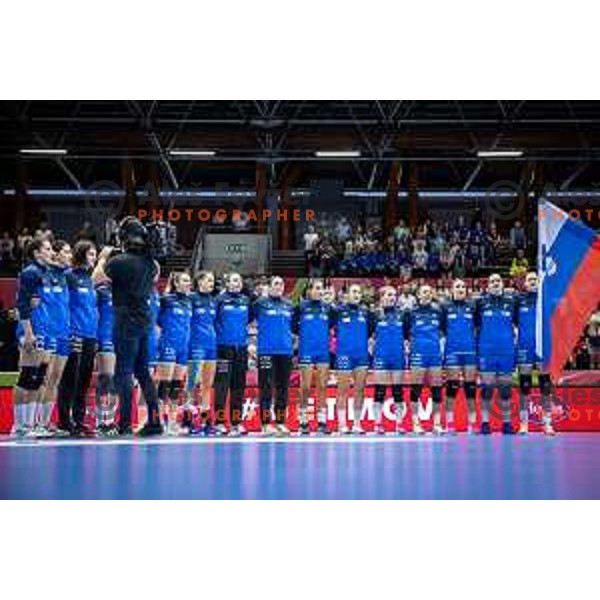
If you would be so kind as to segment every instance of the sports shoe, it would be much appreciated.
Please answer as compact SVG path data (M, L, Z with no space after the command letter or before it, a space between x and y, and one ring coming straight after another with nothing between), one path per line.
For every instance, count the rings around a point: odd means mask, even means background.
M21 426L14 426L11 432L11 436L13 436L21 439L25 437L27 432L27 427L23 425Z
M321 421L318 425L317 433L320 434L325 435L329 435L330 433L326 423Z
M548 423L544 425L543 430L543 434L547 436L554 436L556 435L556 431L553 427L551 423Z
M124 437L133 435L133 431L131 426L130 425L126 426L120 426L119 424L118 431L118 435Z
M24 432L24 437L28 439L36 439L38 438L37 433L35 428L31 428L27 427L25 433Z
M290 432L286 425L282 423L278 423L280 424L276 424L276 427L277 435L282 436L289 436Z
M363 429L361 424L357 421L355 421L352 428L351 433L354 434L361 435L365 434L365 430Z
M442 425L437 424L433 426L432 433L435 435L442 436L446 434L447 433L446 429L444 429Z
M117 425L114 423L103 423L97 426L97 433L102 437L115 437L119 435L119 431Z
M261 431L264 436L270 437L276 435L278 433L276 425L273 423L263 424Z
M229 437L237 437L245 435L248 433L244 425L240 423L236 426L232 427L230 431L229 432Z
M210 421L206 421L202 427L204 435L207 437L216 435L216 430L212 423Z
M512 423L506 422L504 422L502 426L502 433L505 435L513 435L514 433Z
M94 431L90 429L90 428L83 424L75 424L72 430L71 435L78 437L88 437L94 435Z
M527 435L529 432L528 422L521 422L519 428L519 432L518 430L519 435Z
M308 435L311 433L310 428L308 423L302 423L301 422L299 431L301 435Z
M338 433L341 435L347 435L351 433L351 431L349 427L345 424L343 425L339 425L338 428Z
M146 422L142 427L142 428L137 431L136 435L139 437L144 437L159 436L163 434L163 426L159 423L154 423Z
M218 436L225 436L228 434L228 430L225 424L221 423L216 425L215 430L215 435Z
M491 434L491 430L489 422L482 422L480 430L481 435L489 435Z
M379 423L378 422L375 426L374 430L375 434L380 435L385 435L386 432L384 427L383 424Z
M175 421L171 420L167 422L166 432L167 436L176 437L180 436L184 434L184 429Z
M420 421L413 421L413 434L417 435L421 435L425 433L425 430L424 430Z

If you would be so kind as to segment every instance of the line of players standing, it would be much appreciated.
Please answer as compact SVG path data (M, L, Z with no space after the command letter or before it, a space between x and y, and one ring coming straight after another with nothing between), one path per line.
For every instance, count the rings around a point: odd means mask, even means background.
M441 305L435 304L431 287L421 286L416 306L411 310L399 309L394 287L382 287L376 311L363 306L360 285L350 285L344 303L333 304L333 295L319 279L310 280L305 297L296 308L284 295L284 280L274 276L264 294L254 299L244 293L241 275L229 273L224 291L215 295L215 278L211 272L201 272L193 283L188 273L174 273L163 296L155 292L150 300L154 322L148 348L168 433L198 432L190 416L196 403L203 414L201 432L210 435L244 435L243 407L248 360L248 326L255 321L258 329L257 348L261 423L265 435L287 435L286 418L294 336L298 336L298 362L301 373L300 432L310 433L308 403L313 383L317 393L315 411L318 432L329 433L326 394L330 369L337 371L337 433L363 433L359 417L370 411L378 432L383 433L382 408L389 391L396 406L397 431L401 432L405 413L404 388L409 385L413 432L422 433L418 407L423 385L430 388L434 410L434 433L443 434L441 407L444 384L448 430L454 428L454 400L462 383L469 406L469 432L475 432L475 399L478 374L482 401L482 434L490 434L489 417L495 388L502 402L503 431L511 434L510 405L514 364L519 364L521 390L520 433L527 433L527 407L532 385L532 370L540 363L535 351L536 273L527 274L523 294L505 294L501 277L495 274L489 277L488 291L476 300L469 299L463 280L454 281L451 300ZM21 351L19 379L15 389L15 432L20 435L43 437L59 434L90 434L85 422L85 399L96 359L97 371L97 431L105 435L128 434L113 422L116 402L110 283L97 278L96 249L89 241L78 242L72 251L68 243L37 240L29 248L29 263L21 273L18 300ZM550 377L540 374L545 433L552 434ZM375 403L365 403L364 390L369 367L375 382ZM54 431L49 418L58 395L59 427ZM187 399L182 428L175 416L182 397ZM208 418L213 388L215 422ZM336 350L330 355L331 330L335 330ZM99 255L98 263L107 262L109 248Z

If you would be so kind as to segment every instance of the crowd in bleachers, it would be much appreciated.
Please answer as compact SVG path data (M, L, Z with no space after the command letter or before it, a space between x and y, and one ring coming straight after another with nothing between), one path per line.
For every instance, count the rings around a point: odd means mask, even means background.
M527 258L528 242L525 230L518 220L513 226L507 234L502 235L493 221L486 227L480 219L468 224L462 215L453 223L446 221L442 223L427 219L415 227L410 227L401 219L386 237L379 225L366 225L357 219L350 219L343 215L334 215L334 219L324 218L309 226L304 236L304 246L309 274L327 276L401 276L405 278L420 277L476 277L487 267L504 266L511 271L511 276L520 277L529 269L529 262Z

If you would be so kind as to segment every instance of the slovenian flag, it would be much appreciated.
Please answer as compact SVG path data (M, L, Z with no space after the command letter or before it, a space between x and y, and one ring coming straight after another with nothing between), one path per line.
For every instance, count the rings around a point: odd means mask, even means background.
M572 210L568 213L543 199L539 201L538 216L538 259L539 287L537 305L536 331L537 353L541 358L544 371L550 373L554 381L558 379L568 358L600 300L600 239L595 232L581 221L581 211Z

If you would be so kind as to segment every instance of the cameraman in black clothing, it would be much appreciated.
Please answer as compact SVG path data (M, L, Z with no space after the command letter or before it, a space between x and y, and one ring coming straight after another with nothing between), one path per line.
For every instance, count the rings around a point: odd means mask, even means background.
M112 292L114 312L114 322L113 341L116 355L115 382L118 390L120 403L119 414L119 434L124 435L132 434L131 417L133 382L133 374L139 383L147 405L148 416L147 421L137 435L145 436L162 434L157 391L149 372L148 357L148 337L151 319L149 298L154 285L159 276L159 267L149 251L147 231L140 221L132 217L125 217L120 226L119 237L123 245L123 251L107 259L101 254L94 276L95 282L109 279L112 283Z

